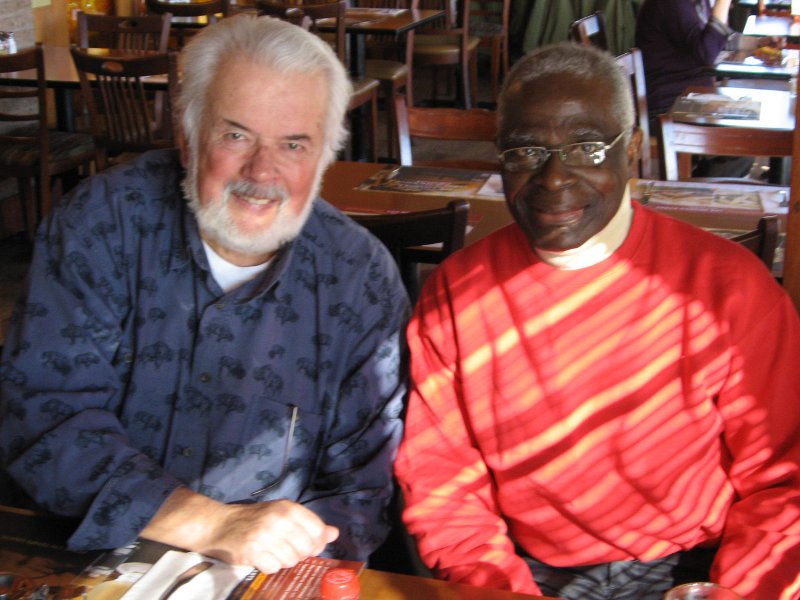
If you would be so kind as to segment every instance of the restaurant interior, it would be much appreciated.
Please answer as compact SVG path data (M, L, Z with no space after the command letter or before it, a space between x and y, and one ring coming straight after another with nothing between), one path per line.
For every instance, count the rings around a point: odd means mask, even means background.
M498 177L499 165L492 142L495 101L504 72L524 52L547 43L566 40L598 46L614 54L633 79L638 123L647 133L631 187L634 199L743 244L758 254L800 308L800 162L791 160L800 140L795 124L797 75L800 62L800 14L793 16L789 0L734 0L730 24L747 35L781 37L784 41L776 55L751 50L726 54L707 69L716 79L715 89L688 89L666 116L658 119L648 112L641 54L633 48L638 0L460 0L439 4L434 0L414 0L412 7L429 12L412 22L386 29L406 9L405 0L341 1L335 26L316 25L312 28L331 42L346 34L352 42L340 46L361 56L340 55L360 85L348 111L352 141L326 177L321 195L374 230L393 251L413 298L423 278L444 256L510 222ZM40 43L49 75L46 100L50 147L43 151L55 153L60 133L87 142L88 151L60 170L51 168L44 183L35 169L28 178L15 175L14 165L1 165L0 176L0 346L30 259L35 228L45 214L79 179L149 148L173 146L168 101L178 85L176 58L185 42L206 23L240 12L263 13L270 0L185 2L112 0L33 0L32 4L0 0L0 31L12 32L17 54ZM96 49L101 62L121 58L164 58L149 73L147 130L135 146L119 145L104 127L103 107L92 98L90 79L103 75L89 65ZM732 154L739 147L746 157L758 154L747 175L734 181L699 181L691 176L691 154ZM149 45L126 47L115 34L92 29L91 13L116 17L119 23L148 17L158 24ZM389 229L422 229L426 217L435 231L406 238L379 231L377 221L385 214L396 215ZM447 49L430 43L431 27L450 29ZM14 80L0 72L0 99ZM58 75L52 66L57 54L70 75ZM344 10L363 11L347 16L356 25L344 32ZM18 124L0 123L0 136ZM711 130L723 130L720 140L706 135ZM365 6L385 12L369 17ZM418 570L421 566L405 564L399 570ZM193 13L183 13L187 6L202 6ZM68 84L59 84L56 77L72 78ZM7 46L0 54L13 54L5 36ZM453 6L470 8L450 14ZM21 180L35 181L29 190Z

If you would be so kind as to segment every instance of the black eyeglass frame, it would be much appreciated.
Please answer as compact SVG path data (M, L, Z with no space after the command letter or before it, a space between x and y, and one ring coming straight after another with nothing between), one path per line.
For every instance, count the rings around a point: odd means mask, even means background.
M606 160L608 151L614 147L624 136L627 130L623 130L610 142L594 141L576 142L553 148L547 148L539 146L525 146L512 148L501 151L497 155L503 169L511 173L524 172L536 172L546 165L550 155L557 154L562 162L568 166L575 167L586 167L599 166ZM506 158L507 153L522 151L520 150L537 151L542 160L535 166L525 166L519 165L510 168ZM597 158L593 158L591 164L571 164L567 162L570 148L584 147L589 145L595 146L591 152L583 152L587 156L600 153Z

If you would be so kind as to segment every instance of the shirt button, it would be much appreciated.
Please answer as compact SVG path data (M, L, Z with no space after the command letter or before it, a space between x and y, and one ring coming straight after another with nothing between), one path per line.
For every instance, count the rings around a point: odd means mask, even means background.
M225 305L221 303L219 303L215 305L215 308L218 310L223 310L225 307Z
M201 373L199 377L200 381L204 383L208 383L211 379L211 375L209 373L205 372Z
M123 357L124 362L129 364L133 362L134 360L134 355L130 353L126 353Z
M193 448L189 447L185 447L182 452L183 456L188 457L189 457L193 456L194 452Z

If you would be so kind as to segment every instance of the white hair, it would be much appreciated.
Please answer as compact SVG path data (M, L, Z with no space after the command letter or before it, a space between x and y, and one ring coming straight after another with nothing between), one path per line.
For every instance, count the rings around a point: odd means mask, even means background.
M352 86L344 66L327 43L296 25L266 16L236 15L206 27L192 39L182 51L182 72L181 89L176 102L182 128L188 142L190 154L197 154L201 128L207 109L207 102L221 64L233 57L251 61L279 73L298 74L321 73L327 84L329 94L325 128L325 142L321 161L323 167L331 163L345 143L348 133L343 122L352 92Z
M571 42L564 42L535 49L528 53L514 65L506 79L498 103L498 118L501 124L505 114L506 96L510 86L518 82L528 83L550 75L570 75L578 79L593 82L598 80L610 82L612 91L610 100L621 129L628 132L624 139L629 140L635 121L635 111L630 79L609 52Z

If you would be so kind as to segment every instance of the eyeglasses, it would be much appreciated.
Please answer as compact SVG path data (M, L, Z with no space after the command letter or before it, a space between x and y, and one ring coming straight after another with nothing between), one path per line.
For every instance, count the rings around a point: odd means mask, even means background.
M601 141L578 142L551 149L536 146L522 147L505 150L499 153L498 157L504 169L510 172L537 171L543 167L551 154L557 154L564 165L572 167L585 167L598 166L604 162L608 151L624 137L624 130L614 138L614 140L607 144Z

